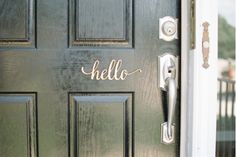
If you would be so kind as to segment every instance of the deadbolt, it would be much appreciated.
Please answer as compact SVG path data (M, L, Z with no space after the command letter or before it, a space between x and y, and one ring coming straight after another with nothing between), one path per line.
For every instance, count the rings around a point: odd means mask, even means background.
M178 31L177 33L178 27L178 19L168 16L164 17L159 19L159 38L164 40L167 41L171 41L175 39L178 39Z
M168 21L164 23L162 27L163 30L162 30L165 35L170 36L174 35L176 31L176 27L175 23L172 22L172 21Z

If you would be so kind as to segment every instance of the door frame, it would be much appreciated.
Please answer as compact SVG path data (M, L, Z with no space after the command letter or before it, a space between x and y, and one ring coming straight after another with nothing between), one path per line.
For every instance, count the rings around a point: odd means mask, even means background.
M217 1L212 2L211 0L181 0L181 66L181 112L180 155L182 157L215 157L216 129L216 120L217 98L217 64L218 50L217 46L218 36L218 6ZM209 24L209 67L206 69L202 67L203 62L202 47L202 40L203 28L202 24L207 21ZM191 44L195 42L195 46Z

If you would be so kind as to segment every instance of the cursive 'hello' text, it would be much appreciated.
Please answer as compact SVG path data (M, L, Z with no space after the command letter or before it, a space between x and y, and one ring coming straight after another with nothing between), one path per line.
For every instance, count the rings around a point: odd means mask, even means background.
M84 67L81 68L82 73L86 75L90 75L90 77L93 81L94 79L99 80L125 80L127 77L128 76L133 74L137 72L142 72L142 70L141 69L137 69L133 71L129 72L127 71L129 70L123 69L121 71L122 61L123 60L111 60L110 64L109 64L108 68L104 69L101 71L98 70L99 64L100 63L99 60L96 60L93 65L92 70L90 72L86 72Z

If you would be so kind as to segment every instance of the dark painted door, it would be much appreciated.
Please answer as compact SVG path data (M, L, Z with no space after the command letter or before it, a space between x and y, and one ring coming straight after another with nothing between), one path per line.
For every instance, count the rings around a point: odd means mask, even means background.
M179 148L178 127L179 115L176 114L175 122L177 127L176 142L170 145L161 144L161 123L165 121L166 98L157 84L158 76L158 56L166 52L171 52L179 56L179 40L168 42L159 39L159 18L166 16L180 17L180 0L36 0L0 0L0 122L0 157L7 157L133 157L171 157L178 156Z

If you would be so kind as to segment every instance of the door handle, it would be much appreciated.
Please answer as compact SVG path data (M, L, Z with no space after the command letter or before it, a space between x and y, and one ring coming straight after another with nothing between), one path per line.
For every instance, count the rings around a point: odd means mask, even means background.
M167 86L168 86L167 94L168 100L167 98L168 108L168 112L167 129L167 135L170 140L174 135L173 134L174 131L172 131L172 126L175 110L177 94L176 82L175 81L173 78L168 78L166 81Z
M170 54L166 54L166 55L159 57L159 67L160 77L159 82L161 89L167 92L167 106L168 110L167 121L161 124L161 135L162 143L166 144L170 144L175 142L175 125L173 124L173 120L175 112L175 109L177 97L177 87L178 80L177 82L178 68L178 57L176 57Z

